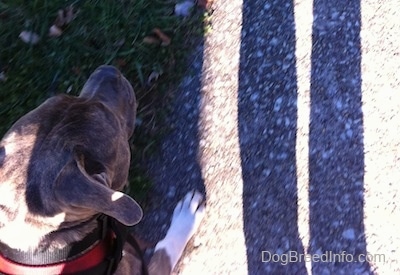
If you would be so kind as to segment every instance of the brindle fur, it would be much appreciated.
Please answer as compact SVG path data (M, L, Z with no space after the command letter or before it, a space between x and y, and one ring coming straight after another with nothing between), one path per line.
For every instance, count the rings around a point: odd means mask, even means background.
M114 67L102 66L93 73L85 85L79 97L60 95L51 98L35 109L18 120L5 135L0 144L0 241L15 249L26 250L37 247L60 248L72 242L81 240L96 227L96 221L88 222L96 213L104 213L115 218L126 225L133 225L139 222L143 212L134 200L120 192L127 182L130 159L130 149L128 140L133 133L136 114L136 99L131 85ZM140 271L140 265L131 247L125 246L125 254L116 274L135 274ZM159 250L149 266L154 274L170 273L172 267L168 265L163 271L157 267L163 264L155 258L163 256L163 250Z

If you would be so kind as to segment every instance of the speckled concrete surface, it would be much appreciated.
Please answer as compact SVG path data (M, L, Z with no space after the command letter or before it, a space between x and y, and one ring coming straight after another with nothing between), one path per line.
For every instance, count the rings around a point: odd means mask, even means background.
M165 234L174 205L190 189L197 188L207 194L207 212L206 217L175 272L182 274L398 274L400 270L400 238L397 232L400 227L399 188L400 132L400 52L400 4L398 0L384 1L346 1L310 0L280 1L213 1L212 32L202 40L188 63L187 75L179 86L169 122L175 128L163 141L159 152L148 164L149 173L155 182L151 195L151 207L136 231L157 242ZM295 261L301 254L315 256L315 261ZM368 254L369 261L357 261L364 254ZM290 254L293 262L285 264ZM267 256L274 255L275 262Z

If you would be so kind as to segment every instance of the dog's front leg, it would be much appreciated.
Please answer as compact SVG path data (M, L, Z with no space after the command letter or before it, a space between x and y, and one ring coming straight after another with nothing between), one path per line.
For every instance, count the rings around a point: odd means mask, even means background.
M156 245L154 254L149 265L149 274L170 274L181 256L186 245L197 229L204 215L205 209L205 203L202 195L195 191L191 191L176 205L173 215L170 228L168 230L165 238Z

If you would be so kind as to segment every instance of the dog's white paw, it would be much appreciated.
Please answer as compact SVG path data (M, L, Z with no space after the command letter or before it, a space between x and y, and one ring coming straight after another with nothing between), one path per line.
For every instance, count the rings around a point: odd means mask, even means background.
M170 228L169 228L165 238L156 245L156 250L164 248L170 257L172 269L179 259L187 243L198 228L202 219L203 219L205 211L205 205L203 195L196 191L192 191L187 194L177 205L174 210Z
M177 238L185 238L187 242L192 236L197 229L204 215L205 205L203 200L203 196L197 191L193 191L188 193L175 207L169 232Z

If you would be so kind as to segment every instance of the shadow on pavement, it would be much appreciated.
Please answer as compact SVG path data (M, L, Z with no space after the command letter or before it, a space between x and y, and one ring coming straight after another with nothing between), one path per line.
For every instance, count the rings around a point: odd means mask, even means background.
M148 197L146 201L145 214L142 221L135 228L135 232L144 239L149 241L156 242L162 239L165 235L170 223L172 214L177 202L185 196L188 191L196 190L205 194L205 188L198 160L198 142L199 138L198 127L199 114L200 114L199 106L201 97L200 93L201 85L201 76L203 61L203 39L199 39L197 46L201 48L193 51L196 53L202 53L191 56L188 65L189 68L184 79L182 79L174 97L172 112L168 113L168 117L165 122L171 127L171 131L166 135L156 156L152 160L148 161L146 169L148 174L154 182Z
M243 1L243 16L240 60L238 106L239 135L241 154L243 185L243 209L244 231L247 250L248 274L302 274L306 273L304 263L285 263L274 256L287 254L291 251L304 254L297 226L297 193L296 160L297 98L297 76L295 60L295 33L293 1L285 0L275 4L267 2L262 7L258 1ZM265 251L264 256L266 262L262 263L262 251Z
M254 1L244 1L239 82L239 132L243 179L243 214L249 274L264 272L275 274L306 274L305 262L293 262L286 264L284 255L292 253L319 255L319 261L312 262L312 274L327 274L341 272L345 274L372 272L369 264L361 256L367 254L363 220L363 186L364 168L363 121L361 93L360 2L316 0L313 7L314 13L312 47L310 130L309 145L309 182L310 236L309 251L305 252L299 237L297 222L296 137L297 105L297 77L295 56L295 27L293 1L285 1L278 4L267 3L262 7Z
M332 271L338 274L359 274L370 271L369 263L355 263L357 257L367 254L363 217L364 195L363 191L364 169L363 122L361 90L361 59L360 36L361 20L360 1L339 1L315 0L313 9L314 17L313 24L311 86L310 136L309 143L309 179L310 235L309 254L341 254L333 258L329 258L324 262L314 262L312 268L313 274L327 274Z

